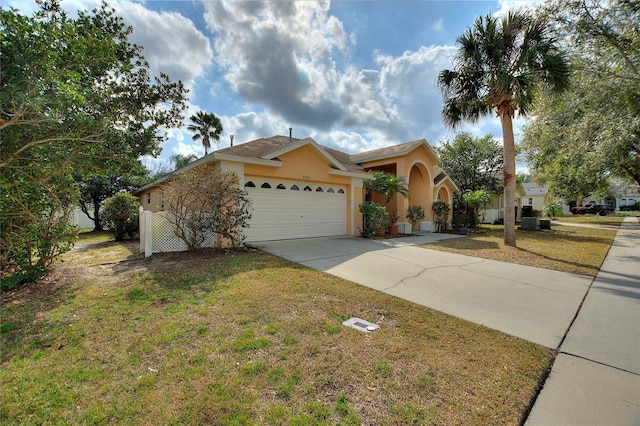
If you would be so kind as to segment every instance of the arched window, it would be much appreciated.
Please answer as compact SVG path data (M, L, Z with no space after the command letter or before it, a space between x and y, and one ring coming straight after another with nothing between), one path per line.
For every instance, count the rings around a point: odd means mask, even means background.
M285 190L286 190L286 187L282 184L278 184L276 188L278 189Z
M266 182L261 185L261 188L266 189L270 189L272 188L270 184Z
M298 186L294 184L295 185L292 185L290 189L295 191L299 191L299 187Z
M315 191L318 192L323 192L325 191L321 188L323 187L317 187Z
M309 191L309 192L313 190L308 186L305 186L304 191Z
M256 187L254 183L251 181L245 183L245 188L254 188Z
M338 192L340 194L344 194L345 193L343 189L339 189Z
M329 188L327 191L327 193L334 193L334 189L333 188Z

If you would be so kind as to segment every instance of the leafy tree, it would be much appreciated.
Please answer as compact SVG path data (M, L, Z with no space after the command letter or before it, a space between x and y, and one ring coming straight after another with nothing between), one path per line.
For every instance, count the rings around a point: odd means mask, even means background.
M212 140L218 143L223 130L222 124L218 117L211 113L206 113L201 111L196 114L191 116L190 119L193 122L186 128L194 134L192 136L194 140L201 140L205 150L205 155L207 155Z
M238 175L220 172L214 167L208 166L194 168L171 178L165 190L166 198L169 208L168 221L175 226L175 233L187 246L191 250L199 249L204 246L206 239L216 235L227 239L235 246L239 246L245 240L241 229L248 226L248 221L251 217L249 210L250 203L247 192L240 187Z
M461 132L456 134L453 141L444 139L436 149L440 160L440 166L451 178L462 191L473 191L481 189L493 192L499 192L503 190L502 181L498 176L502 174L503 162L503 149L491 134L481 137L476 137L466 132Z
M102 231L103 227L100 215L100 211L105 200L119 192L124 191L131 191L145 184L148 171L139 163L136 169L122 175L106 174L102 174L85 177L77 176L78 185L80 190L79 205L81 210L86 214L88 218L94 221L94 227L93 231Z
M120 192L111 197L106 200L104 208L104 221L108 229L110 229L117 241L121 241L127 237L133 239L139 230L139 202L137 198L128 193Z
M181 82L172 83L165 74L152 81L140 46L129 43L128 38L132 30L105 4L91 12L81 11L76 18L69 17L55 0L44 0L32 18L22 15L15 10L0 9L0 50L2 54L2 66L0 70L0 187L3 199L0 212L2 274L27 274L30 267L41 270L47 266L55 255L66 249L73 239L73 232L57 219L66 216L76 203L79 195L73 176L91 176L110 172L129 165L141 155L156 155L169 127L180 126L185 92Z
M454 59L455 70L442 70L438 77L438 84L444 94L443 119L448 126L454 127L464 120L474 121L493 112L497 113L502 125L504 154L503 180L505 200L504 240L506 245L515 246L515 224L514 209L516 190L515 157L515 147L512 121L517 111L522 116L527 115L533 102L535 90L540 87L547 87L555 91L561 91L567 86L569 77L569 65L564 55L556 47L557 41L547 34L547 24L542 17L531 16L519 11L510 11L501 19L490 15L478 17L472 26L457 39L458 49Z
M614 0L607 2L587 0L568 0L561 2L548 2L542 10L550 18L557 37L563 41L576 69L569 92L563 97L539 97L532 114L538 117L524 131L524 145L527 158L539 179L547 182L550 190L557 195L580 201L583 196L606 192L609 175L632 179L640 185L640 69L640 3L627 0Z

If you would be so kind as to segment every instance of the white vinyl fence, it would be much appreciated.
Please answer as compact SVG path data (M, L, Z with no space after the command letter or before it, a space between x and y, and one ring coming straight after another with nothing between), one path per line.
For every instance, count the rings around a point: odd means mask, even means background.
M145 210L140 206L139 222L140 246L140 251L145 253L145 258L150 256L154 253L187 251L187 246L180 238L175 235L175 226L166 217L172 213L166 212L153 212ZM217 236L212 233L207 235L203 247L216 247Z
M70 223L75 226L79 228L87 228L94 229L95 225L94 221L89 218L80 208L76 208L72 214L70 218ZM92 216L94 213L93 211L88 211Z

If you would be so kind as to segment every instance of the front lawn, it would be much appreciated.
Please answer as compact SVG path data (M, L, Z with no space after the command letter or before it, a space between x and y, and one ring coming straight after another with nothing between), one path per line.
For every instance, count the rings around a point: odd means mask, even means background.
M424 248L450 252L548 269L592 276L596 276L616 234L615 230L589 228L585 227L552 225L552 230L528 231L516 230L516 247L509 247L504 245L504 228L500 225L481 225L478 233L471 233L468 237L445 240L423 246Z
M49 278L3 295L1 326L0 415L1 424L155 424L273 425L374 424L520 424L554 355L543 347L425 308L260 252L211 252L156 255L142 260L131 254L131 246L97 241L65 255L65 261ZM342 326L341 322L353 315L380 324L380 330L368 335Z
M624 215L612 215L604 216L588 214L583 215L573 215L561 216L554 220L560 223L577 224L600 225L620 226L620 225L624 219Z

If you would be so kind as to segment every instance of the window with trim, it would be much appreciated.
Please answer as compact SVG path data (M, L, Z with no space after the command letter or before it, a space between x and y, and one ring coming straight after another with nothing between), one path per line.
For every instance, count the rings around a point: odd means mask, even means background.
M305 186L304 191L306 191L311 192L312 190L309 186Z
M340 194L344 194L345 193L343 189L339 189L338 192Z
M151 202L151 192L149 192L146 194L147 198L147 203L150 204Z
M261 186L261 188L266 189L270 189L272 188L270 184L266 182L264 182Z
M299 191L299 187L298 186L294 184L295 185L292 185L290 189L295 191Z
M276 188L278 189L285 190L286 190L286 187L282 184L278 184Z
M334 189L333 188L329 188L327 191L327 193L334 193Z
M533 203L533 199L531 198L530 197L528 201L529 205L532 205Z
M323 187L317 187L315 191L318 192L323 192L325 191L321 188Z
M248 181L250 182L245 183L245 188L254 188L256 187L254 183L252 181Z

